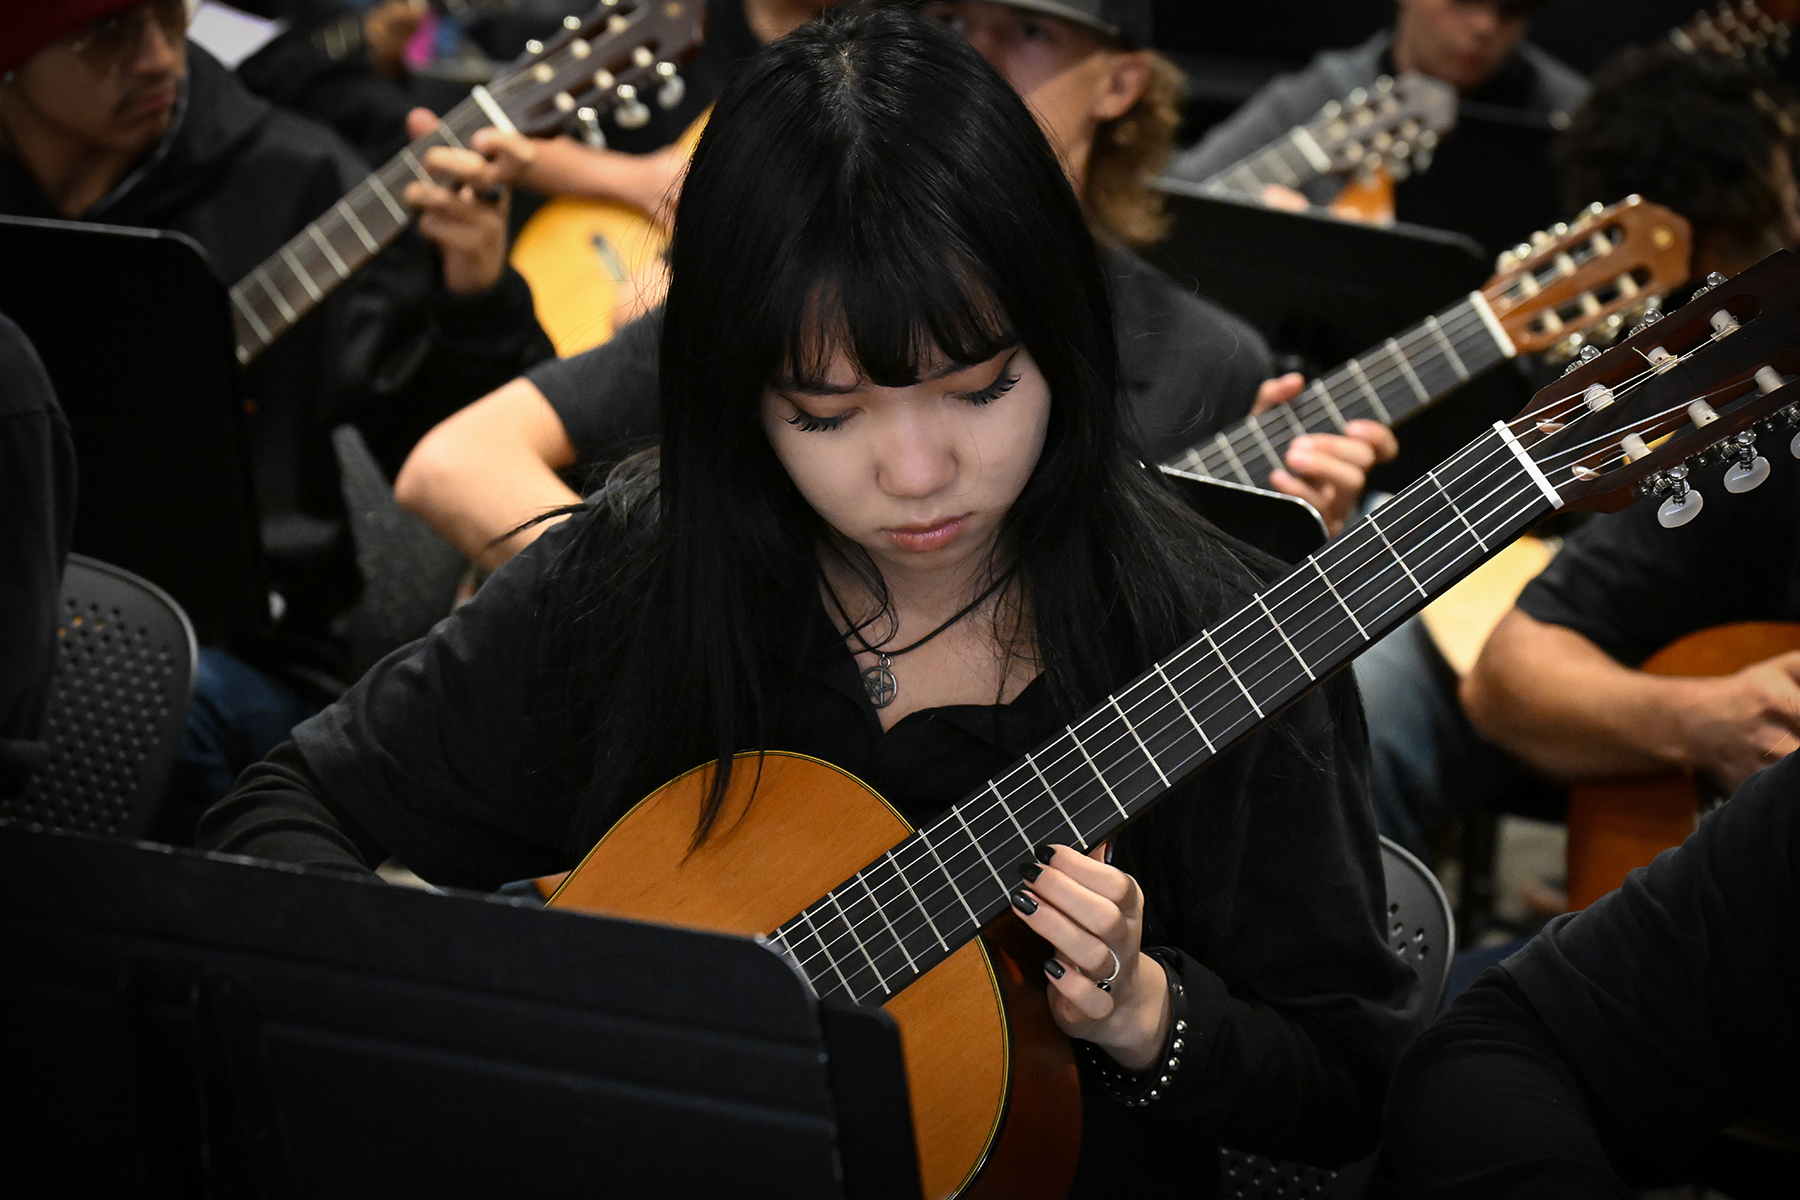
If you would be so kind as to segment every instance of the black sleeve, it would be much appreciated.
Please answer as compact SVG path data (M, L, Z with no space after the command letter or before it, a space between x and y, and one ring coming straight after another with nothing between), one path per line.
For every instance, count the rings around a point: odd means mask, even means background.
M324 790L291 739L278 745L266 759L247 768L230 794L201 817L197 844L203 849L263 858L309 867L366 876L389 855L323 794Z
M556 413L577 453L577 471L590 475L659 440L659 363L662 311L660 307L617 331L612 339L576 356L544 362L526 373Z
M317 802L356 831L348 841L360 850L374 846L434 883L485 889L571 867L567 831L581 792L584 743L558 688L549 684L540 638L545 622L540 581L574 528L589 518L578 516L545 534L488 580L474 598L426 637L376 663L340 700L293 730L294 755L251 769L206 821L202 845L314 862L341 861L346 848L325 846L338 836L316 827Z
M312 43L317 26L311 24L282 34L238 66L236 75L252 90L279 105L311 115L336 129L369 162L383 163L409 144L405 122L406 114L418 103L404 88L375 69L361 47L335 60ZM337 16L356 12L346 6Z
M1406 1195L1626 1195L1604 1173L1639 1181L1678 1173L1714 1131L1756 1108L1790 1097L1800 1055L1800 842L1794 799L1800 794L1800 757L1792 757L1747 781L1729 803L1707 816L1686 843L1629 874L1624 886L1581 913L1560 918L1462 998L1406 1058L1389 1112L1390 1157L1401 1178L1418 1182ZM1564 1192L1498 1186L1512 1179L1563 1181Z
M75 458L68 428L40 359L17 325L0 315L0 800L18 796L48 755L40 734L55 661L58 598L75 516Z
M1146 891L1146 942L1180 949L1191 1031L1174 1088L1167 1099L1128 1115L1276 1159L1333 1167L1367 1154L1380 1139L1379 1110L1393 1066L1418 1027L1424 1002L1415 974L1391 952L1384 937L1385 887L1367 789L1366 740L1353 685L1346 674L1301 701L1244 744L1226 753L1172 795L1120 842L1116 862L1139 878Z
M1503 974L1494 970L1463 994L1405 1055L1396 1074L1385 1112L1384 1173L1398 1195L1425 1200L1626 1200L1639 1194L1614 1171L1608 1151L1609 1136L1601 1130L1580 1081L1540 1019Z
M1686 525L1667 530L1657 521L1658 500L1644 500L1616 514L1597 517L1575 533L1545 571L1524 590L1517 607L1539 621L1573 629L1625 665L1635 667L1664 646L1688 633L1726 622L1800 617L1800 604L1791 577L1799 548L1800 469L1782 453L1771 458L1772 476L1753 491L1738 496L1724 490L1722 464L1696 471L1691 481L1705 498L1701 513Z

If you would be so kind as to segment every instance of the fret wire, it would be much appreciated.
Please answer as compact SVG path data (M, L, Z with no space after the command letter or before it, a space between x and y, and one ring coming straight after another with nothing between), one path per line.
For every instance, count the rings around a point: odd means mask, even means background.
M1272 468L1278 468L1282 466L1282 460L1271 441L1262 430L1260 422L1256 416L1252 415L1245 418L1243 424L1252 434Z
M415 176L419 182L430 184L435 182L414 154L412 148L408 146L400 151L399 157Z
M799 916L817 943L827 963L838 978L845 992L851 996L853 1000L859 999L819 932L812 918L810 909L803 909ZM807 961L811 962L810 955Z
M999 791L995 782L990 780L988 785L1001 809L1010 821L1029 852L1035 853L1035 844L1019 822L1016 815Z
M1466 382L1472 377L1442 329L1435 315L1426 318L1425 325L1441 345L1444 353L1460 380Z
M1109 698L1110 703L1151 766L1166 787L1173 786L1155 757L1134 725L1126 715L1115 696Z
M1210 738L1166 673L1163 664L1157 663L1154 669L1190 724L1201 738L1209 753L1216 753L1215 748Z
M233 287L229 293L230 297L252 327L257 336L266 345L273 340L271 333L259 318L238 287Z
M874 908L886 926L890 935L898 946L906 960L910 971L916 975L920 973L919 969L904 940L899 934L888 915L885 908L876 896L868 880L868 872L873 869L872 865L855 876L862 887Z
M1290 425L1294 431L1294 437L1304 436L1310 432L1306 426L1301 423L1296 413L1294 404L1291 402L1275 406L1284 413Z
M1041 771L1032 752L1028 752L1025 757L1026 761L1046 793L1051 799L1057 810L1074 835L1076 842L1085 844L1086 836L1072 819L1058 796Z
M252 277L271 299L287 323L291 326L297 319L297 315L280 292L276 289L267 275L265 264L260 266L252 273Z
M289 246L284 246L280 252L282 258L302 284L315 304L323 300L323 294L303 267Z
M349 268L324 236L317 221L309 224L306 231L317 245L341 280L350 274Z
M1487 545L1462 511L1456 504L1439 480L1435 469L1428 472L1428 476L1444 499L1446 503L1460 520L1471 536L1485 553L1488 549Z
M1315 379L1309 391L1316 391L1318 400L1327 411L1332 422L1339 431L1343 430L1348 423L1332 398L1329 387L1320 379Z
M962 814L961 805L954 805L950 810L969 838L982 862L993 876L1003 895L1009 894L1011 889L1008 883L993 865L985 850Z
M1214 438L1227 457L1234 471L1246 485L1253 485L1254 481L1223 432L1219 432Z
M345 197L334 206L335 210L341 213L347 224L363 244L368 253L374 254L380 247L364 224L349 205L349 197Z
M1293 644L1260 593L1254 593L1253 597L1283 642L1299 663L1309 679L1317 680L1311 668Z
M787 937L784 929L778 929L766 936L765 940L779 942L785 953L786 959L796 967L807 989L816 1001L820 997L818 990L804 966L801 957L794 949Z
M1122 817L1129 818L1129 814L1114 792L1110 784L1106 779L1080 739L1075 733L1072 724L1066 728L1070 738L1081 755Z
M1341 595L1314 555L1309 555L1308 560L1321 580L1363 638L1367 640L1369 636L1354 612Z
M895 859L892 849L884 855L888 860L926 921L933 935L939 942L941 947L948 953L949 947L930 912L918 895L910 879Z
M1251 694L1213 638L1212 631L1208 630L1203 633L1204 638L1212 648L1214 652L1255 712L1259 719L1265 715L1255 699Z
M1416 394L1420 403L1428 402L1432 396L1423 386L1405 353L1400 347L1396 339L1390 337L1385 344L1395 356L1402 373Z
M890 987L869 951L856 931L856 926L850 919L838 898L836 889L827 893L827 897L836 909L839 916L849 930L850 936L876 978L878 984L890 998L894 993L894 989Z
M1359 360L1353 358L1346 363L1346 368L1362 392L1370 408L1383 424L1392 424L1392 418L1373 387L1368 376Z
M403 225L408 221L408 214L395 200L378 172L368 176L365 182L372 192L387 208L395 221Z
M1385 532L1375 520L1375 513L1372 511L1365 516L1364 521L1381 539L1414 586L1423 596L1426 591L1413 574L1410 568L1400 556Z
M936 863L950 884L952 891L965 909L972 923L979 927L982 923L965 896L956 885L955 878L951 873L936 848L927 836L925 831L920 831L916 836Z

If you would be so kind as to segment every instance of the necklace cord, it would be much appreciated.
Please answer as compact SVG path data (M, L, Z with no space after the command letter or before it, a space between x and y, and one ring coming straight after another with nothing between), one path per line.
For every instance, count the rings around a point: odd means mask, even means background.
M889 660L921 647L977 609L1011 580L1017 572L1017 562L1001 575L970 603L917 641L897 650L887 650L870 644L861 632L863 627L852 620L824 571L820 571L820 578L827 594L848 628L849 633L866 652Z

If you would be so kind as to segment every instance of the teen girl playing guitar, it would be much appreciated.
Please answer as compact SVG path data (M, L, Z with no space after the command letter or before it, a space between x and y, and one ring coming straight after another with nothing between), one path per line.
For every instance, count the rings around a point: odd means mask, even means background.
M896 9L829 17L764 50L724 92L697 152L678 213L662 357L662 450L622 465L584 512L531 545L428 638L392 656L245 777L205 823L208 847L361 873L392 854L433 882L481 888L570 868L636 800L690 767L751 747L811 754L857 775L918 825L1249 594L1268 565L1189 513L1129 445L1119 423L1117 353L1103 274L1075 194L1030 114L1010 87L957 37ZM1060 1028L1083 1041L1083 1143L1076 1193L1116 1195L1132 1185L1214 1194L1220 1142L1287 1159L1340 1164L1373 1147L1388 1074L1420 1011L1415 981L1382 941L1384 899L1358 706L1348 681L1326 685L1184 786L1116 840L1111 865L1062 846L1045 863L1021 862L1016 908L1048 944L1042 979ZM1184 1064L1153 1101L1127 1076L1168 1053L1173 1003L1186 1010Z

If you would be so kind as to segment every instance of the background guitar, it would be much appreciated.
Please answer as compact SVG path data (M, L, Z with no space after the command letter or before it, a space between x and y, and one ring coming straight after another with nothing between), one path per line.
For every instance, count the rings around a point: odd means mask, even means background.
M691 0L604 0L584 18L567 17L564 31L547 46L535 46L488 87L476 86L469 97L446 114L432 132L416 140L230 289L238 361L249 363L411 224L412 215L397 198L410 181L429 179L421 163L427 150L439 146L464 147L475 132L490 125L509 126L531 135L555 134L573 120L595 121L598 107L616 107L622 120L627 110L644 108L640 96L676 77L677 63L698 45L705 8Z
M1501 257L1499 271L1481 290L1316 379L1292 401L1246 419L1167 461L1170 468L1197 475L1266 488L1270 472L1280 467L1288 445L1302 434L1339 432L1350 419L1365 418L1396 427L1479 374L1518 354L1599 355L1588 339L1610 340L1631 317L1689 278L1692 233L1684 217L1633 196L1609 208L1591 207L1572 227L1560 225Z
M1788 53L1792 27L1800 15L1800 0L1724 0L1714 9L1704 9L1689 22L1671 31L1670 42L1688 53L1713 53L1735 58L1748 57L1759 60L1782 57Z
M1054 1030L1036 968L1042 948L1007 949L1022 927L1005 917L1012 883L994 864L1011 864L1045 841L1097 846L1144 812L1171 788L1372 644L1523 531L1553 512L1581 508L1614 511L1642 498L1679 513L1689 495L1684 464L1739 431L1786 436L1800 414L1787 385L1800 370L1800 258L1781 252L1661 321L1642 325L1612 352L1576 364L1511 423L1499 423L1356 527L925 827L914 832L880 797L826 763L776 752L735 772L713 837L696 849L691 836L710 781L710 765L685 774L633 808L582 861L552 898L552 905L767 938L820 997L883 1004L902 1030L925 1195L1064 1195L1072 1177L1081 1124L1076 1075L1068 1040ZM1687 406L1705 395L1717 418L1696 425Z

